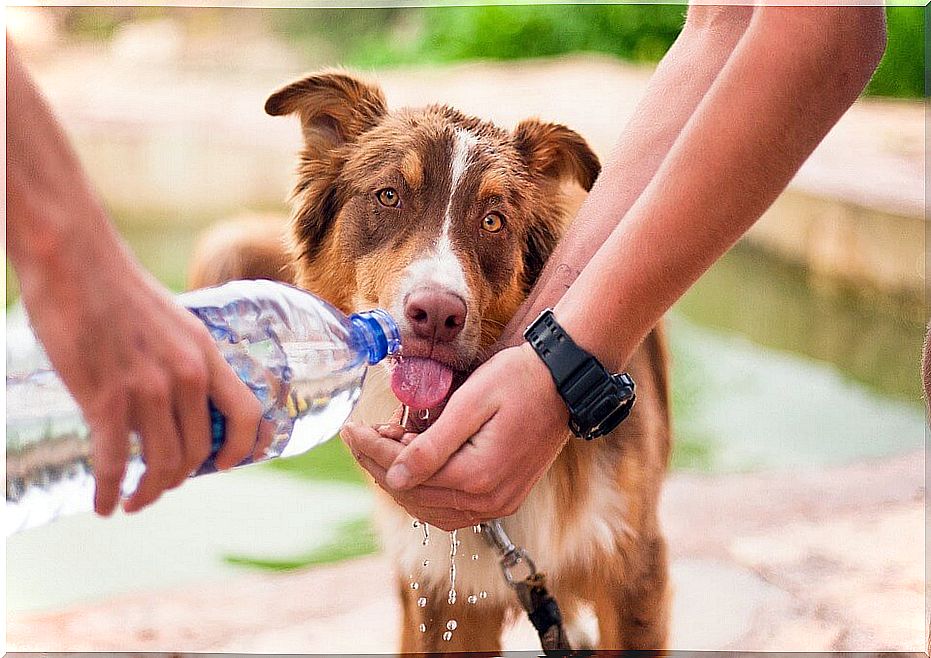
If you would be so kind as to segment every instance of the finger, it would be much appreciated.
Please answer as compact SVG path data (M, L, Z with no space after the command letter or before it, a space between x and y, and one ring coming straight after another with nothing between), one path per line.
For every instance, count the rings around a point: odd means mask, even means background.
M207 394L207 369L188 364L185 370L180 373L177 379L176 405L177 421L180 433L183 457L182 467L177 476L177 484L179 484L206 461L212 451L210 421Z
M94 508L96 513L103 516L110 516L119 502L121 484L129 457L129 439L130 431L126 416L126 399L121 399L119 403L112 405L108 410L108 416L105 421L95 423L92 429L92 463L95 481L95 497Z
M265 453L270 447L274 439L275 424L271 421L263 417L260 421L259 425L258 434L254 450L252 456L252 461L262 461L270 457Z
M458 490L422 485L400 492L391 490L386 481L386 469L369 458L363 455L359 459L360 464L370 473L379 485L389 493L400 503L406 507L446 509L467 512L474 512L483 509L484 497L477 496Z
M208 350L210 384L209 388L211 401L225 418L225 433L224 442L214 462L218 470L225 470L238 464L254 451L257 439L259 423L262 417L262 410L260 402L252 392L235 374L217 350Z
M404 415L404 406L399 406L394 411L389 419L388 423L400 425Z
M348 422L339 433L357 459L365 455L384 470L389 469L403 449L404 442L418 436L414 433L406 433L401 443L381 437L373 428ZM449 461L455 460L455 468L448 468L449 463L438 472L418 486L428 485L434 488L467 491L476 484L475 474L480 465L475 462L473 450L457 452Z
M182 451L181 440L170 404L167 381L151 377L146 380L145 387L134 396L133 405L137 417L134 424L140 436L143 457L146 465L145 471L136 490L124 504L124 511L131 513L138 511L158 499L165 490L173 487L177 482L177 475L182 463Z
M377 485L394 497L396 501L413 517L445 530L458 529L479 523L480 516L474 512L440 506L436 507L421 505L412 496L396 494L389 489L385 481L386 471L365 456L360 456L359 463L372 475Z
M373 428L352 423L347 423L341 431L341 435L355 454L365 455L385 469L389 468L404 448L398 441L383 437Z
M398 424L383 424L381 425L377 425L374 429L383 437L392 439L399 442L407 432L406 428Z
M436 473L456 451L494 415L495 407L488 396L481 390L481 382L469 387L470 379L452 395L443 413L431 427L411 441L403 450L389 471L388 481L393 488L400 490L418 485Z

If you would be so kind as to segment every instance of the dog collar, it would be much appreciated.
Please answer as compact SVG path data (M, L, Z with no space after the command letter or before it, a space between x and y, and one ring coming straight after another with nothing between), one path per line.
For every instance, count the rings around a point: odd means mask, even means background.
M614 429L629 415L635 401L635 383L628 373L612 374L593 356L577 345L555 319L552 309L547 308L525 329L524 336L547 367L556 385L557 390L567 406L570 414L569 427L575 436L589 440L605 435Z

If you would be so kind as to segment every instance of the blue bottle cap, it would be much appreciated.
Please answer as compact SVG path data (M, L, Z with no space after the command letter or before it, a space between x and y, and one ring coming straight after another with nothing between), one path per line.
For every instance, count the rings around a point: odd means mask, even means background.
M348 318L360 331L364 346L367 351L369 364L374 365L390 355L397 354L400 350L400 332L396 323L388 313L380 308L354 314Z

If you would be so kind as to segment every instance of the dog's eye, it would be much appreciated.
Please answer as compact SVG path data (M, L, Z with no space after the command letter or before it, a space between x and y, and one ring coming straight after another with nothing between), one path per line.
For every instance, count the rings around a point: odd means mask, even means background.
M493 233L500 231L504 226L504 217L498 213L495 212L485 215L482 221L482 226L483 230Z
M382 205L387 207L396 208L400 206L400 197L396 189L392 188L384 188L376 193L376 198Z

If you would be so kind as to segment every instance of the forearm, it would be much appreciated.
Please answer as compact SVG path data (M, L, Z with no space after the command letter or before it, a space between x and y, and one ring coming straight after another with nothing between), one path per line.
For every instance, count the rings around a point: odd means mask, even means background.
M588 197L551 256L528 298L516 313L499 339L499 347L519 344L523 329L545 308L554 306L635 202L654 175L680 133L724 65L749 23L753 11L752 7L698 7L691 8L683 30L652 76L646 92L620 137Z
M83 250L86 257L96 252L107 253L113 259L115 248L121 252L123 248L83 172L77 158L47 105L21 65L7 40L6 53L7 111L7 246L10 259L26 285L33 270L57 268L65 251Z
M884 32L881 8L839 9L758 8L749 29L650 184L555 308L556 315L575 339L615 368L624 365L642 338L684 291L747 230L784 188L800 166L862 90L881 56Z

